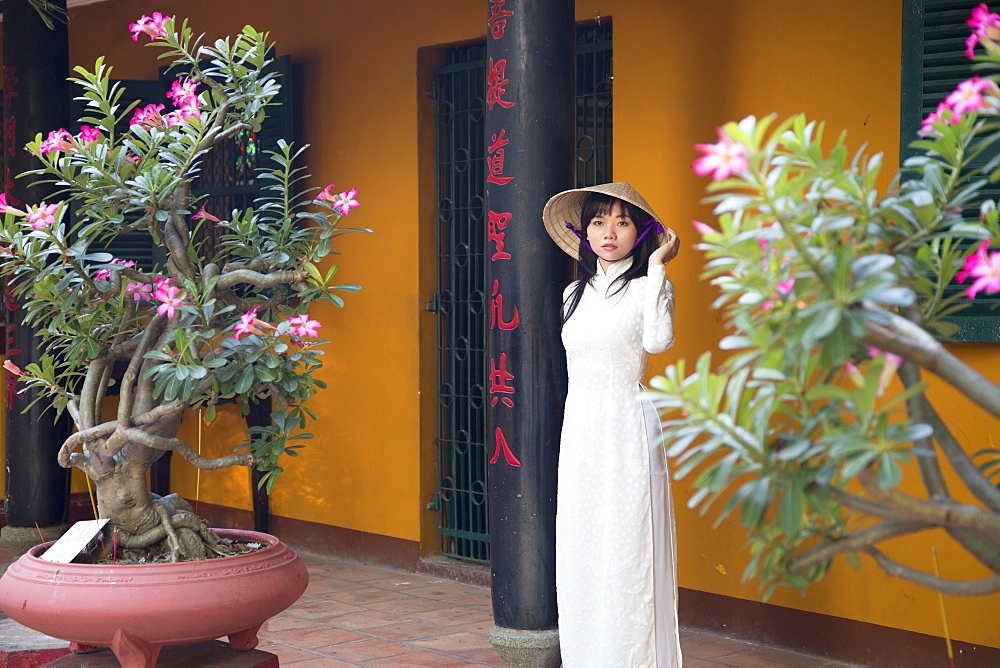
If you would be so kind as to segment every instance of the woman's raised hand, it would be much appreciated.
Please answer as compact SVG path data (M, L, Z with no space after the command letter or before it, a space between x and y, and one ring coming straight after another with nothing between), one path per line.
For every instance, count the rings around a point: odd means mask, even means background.
M677 256L679 249L679 240L675 231L669 228L666 229L666 241L649 256L649 267L667 264Z

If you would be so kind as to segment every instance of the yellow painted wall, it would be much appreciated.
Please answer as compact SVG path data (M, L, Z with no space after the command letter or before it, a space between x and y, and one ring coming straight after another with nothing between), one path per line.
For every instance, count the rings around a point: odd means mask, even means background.
M434 484L434 317L423 310L434 288L433 142L424 85L440 45L483 38L486 0L349 1L247 0L241 3L119 0L77 8L71 27L71 59L86 65L105 52L120 78L153 78L155 51L141 49L128 38L125 25L142 14L158 10L191 18L196 30L216 36L233 32L248 22L271 32L280 53L290 53L302 72L299 102L301 136L313 144L308 156L315 185L358 186L362 204L349 221L376 229L376 234L344 238L341 279L365 285L362 293L347 296L347 308L317 310L330 344L323 377L331 386L314 405L320 416L316 438L280 482L271 503L274 514L432 544L436 517L424 509ZM848 132L853 147L867 142L893 165L897 157L899 105L900 0L816 0L806 3L783 0L600 0L578 3L578 20L614 20L615 96L614 177L632 181L679 232L686 248L669 272L678 290L678 345L650 361L651 376L680 356L692 361L723 333L711 308L712 290L698 280L701 258L691 248L695 238L690 219L711 220L709 209L699 203L706 183L690 172L694 143L713 141L715 125L750 114L802 112ZM803 596L786 590L775 594L771 603L931 634L941 634L935 595L883 575L868 562L858 574L839 564L827 579ZM684 508L690 492L685 483L676 486L681 586L756 601L756 584L738 582L745 562L743 530L731 522L709 531L711 520ZM188 497L243 508L250 506L245 471L195 473L179 462L172 467L176 490ZM974 599L946 598L954 638L1000 647L1000 632L993 623L1000 596ZM935 386L942 413L951 417L971 451L985 445L994 424ZM229 414L201 430L204 454L226 454L236 443L237 416ZM891 554L912 557L914 566L927 567L936 537L920 537L900 545ZM966 346L957 352L990 376L997 372L996 346ZM943 546L940 551L943 574L967 578L976 566ZM188 420L182 433L192 444L198 441L197 420Z

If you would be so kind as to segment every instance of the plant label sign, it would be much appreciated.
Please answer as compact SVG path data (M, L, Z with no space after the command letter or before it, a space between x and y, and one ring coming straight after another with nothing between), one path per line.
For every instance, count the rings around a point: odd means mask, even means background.
M77 522L44 553L40 558L47 561L58 563L70 563L90 541L103 527L110 520L107 518Z

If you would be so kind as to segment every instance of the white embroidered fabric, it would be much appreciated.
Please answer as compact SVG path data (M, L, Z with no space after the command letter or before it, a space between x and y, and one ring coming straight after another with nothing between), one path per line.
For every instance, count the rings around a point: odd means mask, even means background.
M672 501L662 448L649 448L659 435L659 422L651 406L644 407L637 396L649 353L659 353L673 345L673 288L661 266L650 269L646 277L633 280L625 291L613 294L620 284L610 285L631 263L627 260L610 265L608 274L600 269L561 333L567 353L569 380L559 456L556 530L556 579L561 655L565 668L597 667L604 668L674 667L682 665L677 622L676 556Z

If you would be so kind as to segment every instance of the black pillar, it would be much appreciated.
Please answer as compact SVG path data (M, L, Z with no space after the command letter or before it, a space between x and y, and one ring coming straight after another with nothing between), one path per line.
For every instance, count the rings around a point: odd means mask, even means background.
M490 403L488 429L490 448L489 490L493 613L496 625L505 629L540 630L557 628L554 540L557 460L566 384L565 356L560 339L561 294L569 278L569 261L546 234L541 221L542 208L551 195L574 186L574 4L573 0L519 1L488 0L486 117L488 237L490 319L488 341Z
M49 184L29 186L37 177L16 178L19 173L38 167L37 160L22 148L38 134L69 126L68 47L67 25L57 21L50 31L27 0L5 0L3 4L4 174L3 188L9 204L19 207L54 200L55 188ZM5 443L5 509L8 527L53 527L67 523L68 512L69 471L56 464L57 452L68 434L65 419L58 425L53 424L54 413L43 399L24 412L37 395L27 390L19 394L8 373L5 385L6 428ZM6 357L20 367L39 360L40 354L35 345L35 331L21 323L21 312L9 290L5 290ZM50 0L50 4L66 9L66 0Z
M255 467L250 470L254 531L270 533L269 497L265 488L260 485L264 474ZM266 427L272 424L270 414L272 410L272 400L268 398L251 405L250 412L244 417L248 427Z

